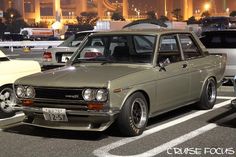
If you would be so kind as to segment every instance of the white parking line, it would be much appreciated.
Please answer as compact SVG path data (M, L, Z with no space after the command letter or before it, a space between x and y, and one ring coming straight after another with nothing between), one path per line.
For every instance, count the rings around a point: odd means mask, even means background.
M228 97L230 100L225 101L221 103L215 105L213 109L211 110L198 111L196 112L169 122L156 127L150 129L143 132L143 134L139 136L122 139L116 142L110 144L106 146L101 147L93 151L93 153L95 156L102 157L121 157L121 156L110 154L109 151L119 147L137 140L142 138L144 137L160 131L178 124L182 123L186 121L194 118L217 109L226 105L230 104L231 100L235 97ZM145 156L142 156L142 157L145 157L148 155L146 153ZM210 128L215 125L208 125L212 126L208 128ZM156 147L159 149L161 148ZM134 155L135 157L136 157L136 155ZM143 152L145 153L147 152ZM139 157L141 156L137 156Z
M236 97L232 97L224 96L218 96L217 99L235 99Z

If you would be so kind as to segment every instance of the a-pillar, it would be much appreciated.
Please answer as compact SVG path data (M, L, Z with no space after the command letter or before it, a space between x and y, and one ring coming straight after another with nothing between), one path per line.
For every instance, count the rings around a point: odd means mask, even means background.
M128 17L128 11L129 5L128 4L128 0L123 0L123 16L126 20Z

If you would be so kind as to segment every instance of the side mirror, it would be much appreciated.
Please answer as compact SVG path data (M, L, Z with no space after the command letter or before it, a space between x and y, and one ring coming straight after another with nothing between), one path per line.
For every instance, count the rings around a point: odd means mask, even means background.
M159 71L166 71L165 65L166 66L164 63L160 63L159 62L158 67L160 67Z
M160 67L159 71L166 71L166 68L165 67L170 64L170 60L171 59L167 58L163 61L159 62L158 66Z

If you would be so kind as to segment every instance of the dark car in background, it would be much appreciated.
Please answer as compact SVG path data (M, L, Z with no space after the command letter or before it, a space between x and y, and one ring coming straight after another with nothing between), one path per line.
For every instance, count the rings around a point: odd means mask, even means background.
M236 30L230 29L225 29L227 30L222 30L208 31L203 33L201 38L200 39L206 48L207 48L208 52L212 54L223 53L227 54L227 61L225 73L224 75L226 79L232 82L233 79L236 74Z
M16 33L11 33L7 34L3 34L2 39L2 41L20 41L27 40L28 39L26 35L24 35Z

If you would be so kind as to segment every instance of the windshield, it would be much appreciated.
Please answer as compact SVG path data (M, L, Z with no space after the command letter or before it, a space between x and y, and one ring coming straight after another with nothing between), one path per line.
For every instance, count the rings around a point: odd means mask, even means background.
M154 50L155 36L145 35L110 35L108 36L90 36L87 41L81 49L77 56L76 56L72 62L72 64L76 63L85 62L93 62L114 63L127 63L131 64L136 63L150 63L152 62L153 54Z
M75 47L79 46L79 45L82 41L89 33L90 32L83 32L85 33L81 33L75 34L71 36L59 45L58 47Z

